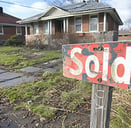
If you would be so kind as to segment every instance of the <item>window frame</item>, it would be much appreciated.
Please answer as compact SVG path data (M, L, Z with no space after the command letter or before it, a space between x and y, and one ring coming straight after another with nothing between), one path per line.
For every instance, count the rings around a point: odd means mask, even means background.
M4 30L3 25L0 25L1 29L2 27L2 32L0 32L0 35L4 35Z
M44 34L48 35L49 33L49 21L44 21L43 24L43 30ZM47 33L45 30L45 24L47 24Z
M90 15L89 18L89 32L98 32L99 30L99 15L97 14L93 14L95 15ZM92 17L95 16L97 17L97 29L96 30L92 30L90 29L91 25L91 17Z
M35 23L33 24L33 33L34 35L38 35L39 34L39 24L38 23ZM35 29L35 27L37 28ZM37 27L36 26L37 26Z
M75 17L74 21L75 27L75 32L78 33L82 33L82 16L77 16L79 17ZM80 24L76 24L76 19L79 18L81 19L81 24L79 23ZM78 25L81 25L81 30L79 31L76 30L76 26Z
M16 35L22 35L22 30L21 26L16 26ZM20 29L20 33L18 33L18 27Z

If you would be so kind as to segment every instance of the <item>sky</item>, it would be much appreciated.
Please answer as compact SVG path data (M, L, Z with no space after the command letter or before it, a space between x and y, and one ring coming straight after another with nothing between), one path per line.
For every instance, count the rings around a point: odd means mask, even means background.
M4 12L10 14L14 16L22 19L30 17L36 14L38 14L44 12L49 9L50 6L54 0L0 0L0 6L3 7ZM131 16L131 0L119 0L121 1L115 0L99 0L102 2L108 3L111 7L115 8L120 16L120 17L122 20L124 22L130 18ZM62 4L66 4L69 3L69 0L63 0L66 1ZM1 1L8 2L14 3L15 4L10 4L4 3ZM62 0L56 0L58 5L61 1ZM23 5L28 6L28 8L26 7L20 6L18 5ZM77 2L81 0L76 0Z

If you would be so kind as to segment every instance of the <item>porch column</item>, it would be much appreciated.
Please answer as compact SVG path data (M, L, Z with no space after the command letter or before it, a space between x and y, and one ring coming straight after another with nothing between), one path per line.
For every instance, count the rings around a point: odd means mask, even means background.
M48 34L50 34L50 21L49 20L47 21L48 27Z
M103 29L104 33L106 30L106 18L107 16L105 12L104 14L104 18Z
M52 21L50 19L49 24L49 34L52 35Z
M64 17L63 22L63 30L65 34L66 31L66 21Z
M28 27L29 26L25 25L25 35L28 35Z
M68 18L66 18L66 31L68 34Z

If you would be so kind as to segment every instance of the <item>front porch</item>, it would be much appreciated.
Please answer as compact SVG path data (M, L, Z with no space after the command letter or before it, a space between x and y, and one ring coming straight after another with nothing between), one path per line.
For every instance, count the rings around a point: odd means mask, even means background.
M106 32L90 33L71 33L73 34L65 33L61 33L54 35L45 35L41 34L37 35L27 35L25 36L26 40L26 45L32 46L40 48L57 49L61 49L63 44L72 44L83 43L87 43L96 42L96 40L100 42L102 42L106 40L111 41L117 41L118 39L118 32L116 31L108 31L110 32Z

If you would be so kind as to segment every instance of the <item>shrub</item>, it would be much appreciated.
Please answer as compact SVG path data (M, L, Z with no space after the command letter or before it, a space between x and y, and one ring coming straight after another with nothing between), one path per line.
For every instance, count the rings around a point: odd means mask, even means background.
M12 36L8 39L5 41L5 45L10 46L8 45L15 46L22 45L24 43L19 39L21 38L17 35L14 35Z

